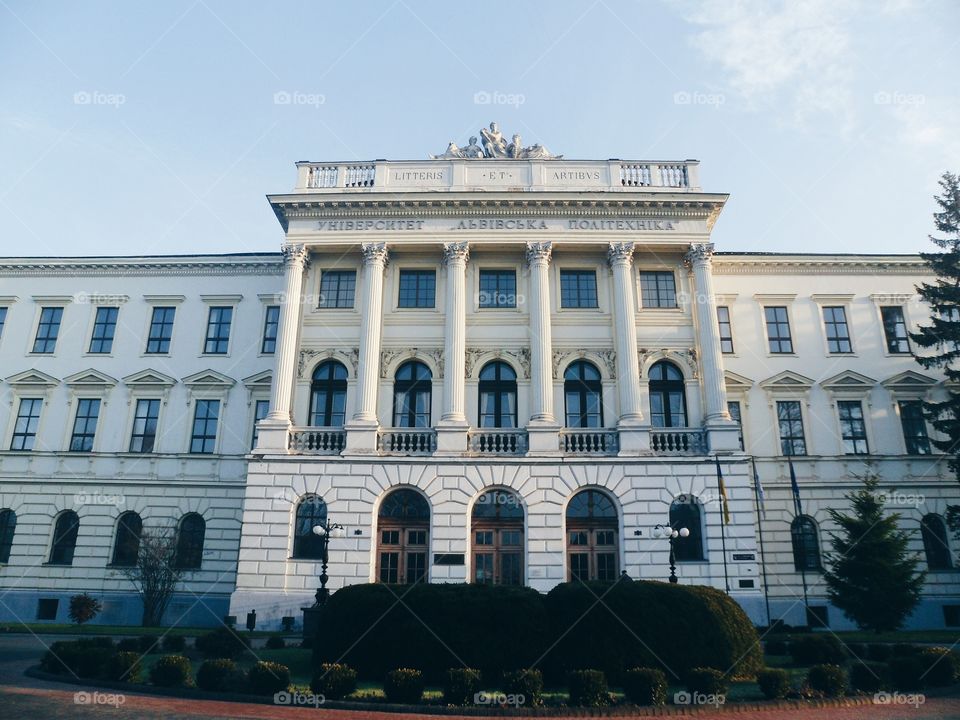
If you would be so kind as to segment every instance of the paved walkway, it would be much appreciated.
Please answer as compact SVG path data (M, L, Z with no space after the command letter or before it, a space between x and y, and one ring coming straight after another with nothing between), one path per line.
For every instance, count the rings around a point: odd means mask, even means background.
M321 718L335 720L410 720L420 715L376 712L360 712L179 699L127 692L120 704L107 704L116 700L109 690L98 690L95 684L85 687L67 685L26 677L23 673L26 668L37 663L45 649L44 644L60 638L47 637L40 639L27 635L0 636L0 717L35 720L96 719L114 718L118 720L232 720L236 718L300 720ZM780 710L738 713L703 713L695 716L705 720L714 718L756 720L920 720L931 718L951 718L960 720L960 698L930 699L921 707L877 705L824 710L814 713L809 710ZM77 704L77 693L84 693L85 704ZM450 720L458 720L453 716L430 716ZM104 704L93 704L94 698Z

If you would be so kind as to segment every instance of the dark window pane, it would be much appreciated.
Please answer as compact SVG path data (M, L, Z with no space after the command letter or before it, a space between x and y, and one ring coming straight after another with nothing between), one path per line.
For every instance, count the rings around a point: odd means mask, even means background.
M92 452L100 408L100 399L81 398L77 402L77 409L69 450L73 452Z
M318 307L323 308L335 308L346 309L354 307L356 282L356 272L352 270L335 271L331 270L325 270L321 272L320 295Z
M695 497L687 495L678 496L671 504L669 512L669 520L670 526L677 530L684 528L689 530L688 538L678 537L673 541L676 560L679 562L684 561L696 561L705 559L701 526L701 512L700 505Z
M806 449L801 407L799 401L780 401L776 402L778 423L782 454L787 456L806 455Z
M123 512L118 519L114 550L111 564L118 566L133 566L137 563L142 527L142 520L136 512Z
M898 306L881 307L881 313L887 349L888 354L903 354L910 353L910 348L903 309Z
M817 571L821 569L821 561L816 523L810 517L802 516L794 519L791 525L791 531L795 568L799 571Z
M280 310L280 306L268 306L265 311L265 317L263 335L261 349L261 353L266 354L271 354L275 353L278 333Z
M218 419L220 404L219 400L198 399L196 402L190 450L191 453L209 454L214 452L216 443Z
M152 313L151 322L147 341L146 354L165 354L169 352L176 307L154 307Z
M209 311L204 353L209 354L224 354L228 353L230 331L233 311L233 307L211 307Z
M928 438L922 403L921 401L901 401L899 404L901 423L903 431L907 455L929 455L931 451L930 443Z
M140 399L137 401L129 451L136 453L150 453L154 451L160 405L160 399Z
M793 349L787 307L765 307L764 309L767 331L769 352L777 354L782 353L793 353Z
M323 559L324 539L313 532L313 527L326 525L327 516L327 507L325 502L322 498L315 496L308 496L302 500L297 507L293 554L294 558L313 559Z
M517 303L516 290L516 273L512 270L488 270L480 269L478 304L480 308L515 308Z
M0 563L4 564L9 562L13 543L16 525L16 513L11 509L0 510Z
M598 308L597 287L596 273L591 270L561 270L560 276L561 288L561 308Z
M721 347L721 352L729 354L734 352L734 348L732 336L732 326L730 317L729 308L725 306L718 306L717 309L719 332Z
M347 388L347 370L339 361L329 360L320 364L314 372L311 387L311 397L310 424L314 426L327 427L343 427L345 420L346 394Z
M63 314L63 307L44 307L42 309L35 339L32 350L33 353L49 354L54 352Z
M676 308L676 290L674 273L670 271L642 271L640 275L642 302L642 308Z
M55 524L51 553L49 560L51 564L72 565L79 531L79 517L74 511L66 511L59 516Z
M861 401L839 401L837 405L845 454L865 454L869 452L862 405Z
M182 518L177 533L177 542L174 563L176 567L183 569L200 569L202 562L203 550L205 535L205 521L198 513L189 513Z
M402 308L435 308L436 275L434 270L401 270L399 280L399 293L398 306Z
M20 403L12 437L10 449L17 451L29 451L33 450L43 402L41 398L21 398Z
M852 353L852 346L844 307L840 306L823 307L824 324L829 354Z
M115 307L97 307L89 350L90 353L111 353L115 333L119 309Z
M941 517L935 514L927 514L921 521L921 532L927 564L930 570L944 570L951 569L953 565L945 523Z

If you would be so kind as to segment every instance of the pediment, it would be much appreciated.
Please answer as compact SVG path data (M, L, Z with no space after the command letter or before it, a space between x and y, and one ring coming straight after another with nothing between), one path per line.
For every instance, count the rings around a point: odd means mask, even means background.
M754 381L746 377L730 371L725 371L724 378L727 388L738 389L747 389L753 386Z
M91 368L79 372L65 378L63 382L70 387L112 387L116 385L118 381L114 378L97 370Z
M154 387L160 387L167 388L175 385L178 381L174 378L153 369L147 369L127 376L123 378L123 383L129 386Z
M270 389L272 382L272 371L266 370L247 377L242 380L243 384L250 390L259 389Z
M49 375L38 370L30 369L5 378L11 386L32 387L52 387L58 385L60 381Z
M760 386L767 390L788 390L803 391L808 390L814 384L814 380L793 371L784 371L759 383Z
M214 387L225 388L233 386L235 382L233 379L211 369L207 369L186 377L182 379L183 384L189 387Z
M937 384L937 380L933 378L911 370L907 370L881 382L881 384L888 390L926 390Z
M865 392L873 388L877 382L874 379L856 372L848 370L831 377L825 380L821 381L821 385L828 390L837 391L850 391L861 390Z

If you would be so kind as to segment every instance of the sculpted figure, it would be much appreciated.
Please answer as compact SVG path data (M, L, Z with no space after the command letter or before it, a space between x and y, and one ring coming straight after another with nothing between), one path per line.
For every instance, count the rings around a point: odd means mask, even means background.
M431 155L431 159L442 159L459 158L464 157L463 152L456 144L454 141L450 141L446 150L442 155Z
M477 136L470 136L468 145L460 149L461 157L468 158L479 158L484 156L483 150L477 143Z
M507 149L507 155L511 158L519 158L524 157L524 152L521 137L519 134L514 134L512 140Z
M522 157L530 159L560 159L564 156L557 156L553 155L543 146L539 144L535 144L523 150Z
M496 122L491 122L488 130L484 128L480 130L484 149L484 155L489 158L507 157L507 151L506 144Z

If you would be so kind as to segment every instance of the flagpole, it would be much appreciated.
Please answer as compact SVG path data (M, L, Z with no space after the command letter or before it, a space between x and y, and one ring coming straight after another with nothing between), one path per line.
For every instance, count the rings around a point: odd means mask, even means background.
M772 621L765 563L765 554L763 532L763 520L760 499L760 484L755 463L755 459L752 455L750 458L754 479L754 489L757 517L757 524L759 540L759 552L767 621L767 627L771 627Z
M792 461L792 457L788 455L788 460L792 490L794 498L795 515L795 519L799 518L802 514L802 507L799 492L799 488L794 467ZM805 564L806 556L804 552L803 561L800 569L802 582L804 602L804 624L809 627L809 606Z
M718 486L721 502L721 534L722 544L723 562L726 592L729 594L730 590L728 570L728 564L725 537L725 528L729 511L727 507L727 498L721 470L719 456L715 456L716 460Z

